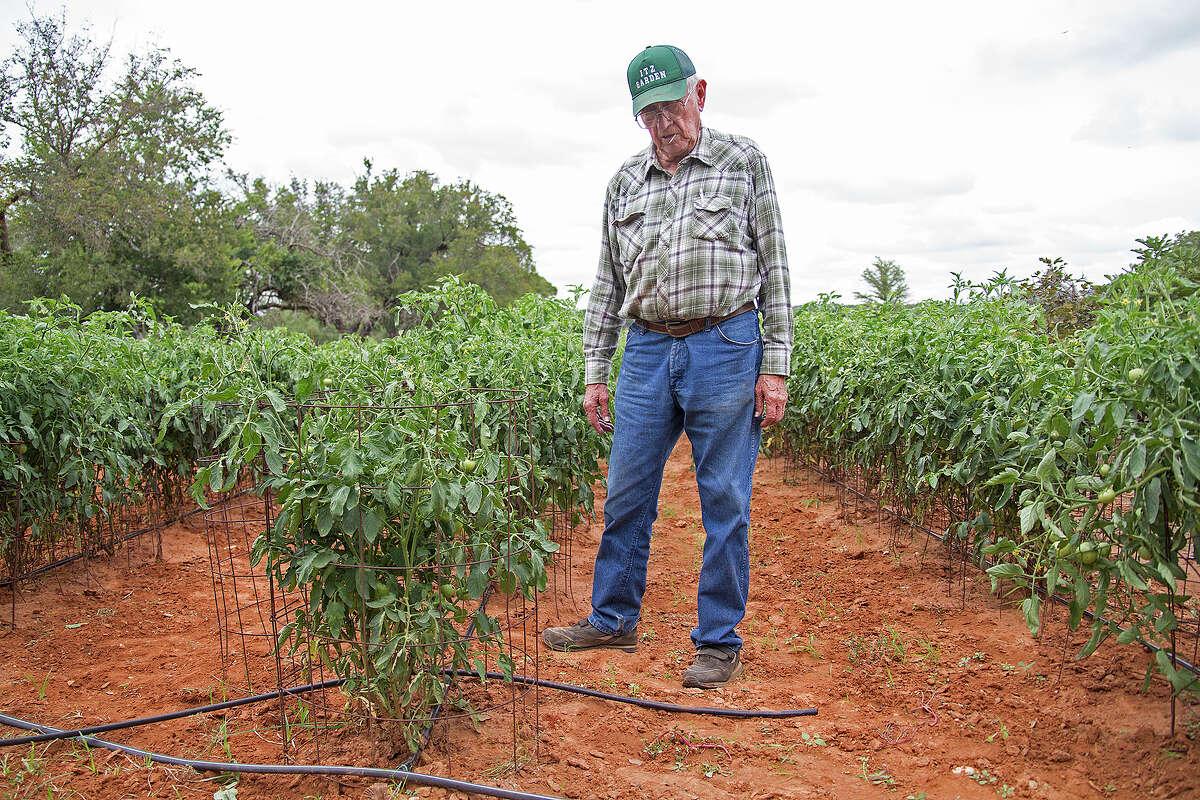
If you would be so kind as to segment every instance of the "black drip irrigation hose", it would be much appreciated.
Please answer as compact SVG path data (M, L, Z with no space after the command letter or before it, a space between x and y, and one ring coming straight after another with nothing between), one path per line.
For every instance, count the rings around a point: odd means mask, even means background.
M195 707L148 717L99 725L73 730L61 730L54 733L47 733L8 739L0 739L0 747L17 746L61 739L73 739L107 732L152 724L207 713L212 713L240 706L277 699L282 696L302 694L327 688L335 688L345 683L345 679L334 679L328 681L289 688L273 692L202 706Z
M818 715L818 708L780 710L731 709L714 707L695 707L615 694L551 680L532 679L521 676L507 676L503 673L488 671L486 677L569 692L595 698L630 704L649 709L670 712L736 718L788 718ZM456 671L456 675L480 677L477 672L461 669Z
M853 493L858 497L871 503L900 522L941 542L945 540L945 536L923 526L884 505L877 499L856 489L821 470L811 466L807 467L829 481ZM1200 666L1195 665L1173 653L1168 653L1176 667L1181 667L1200 678ZM1098 615L1087 609L1083 609L1083 613L1089 620L1098 621L1123 633L1128 630L1106 618ZM1165 649L1139 636L1134 640L1148 650L1157 653ZM1070 601L1057 594L1051 594L1048 598L1066 606L1070 607ZM1034 591L1046 598L1046 590L1037 586Z
M201 714L218 712L232 708L325 689L338 687L345 683L345 679L335 679L327 681L288 688L282 690L146 717L70 730L49 729L44 733L14 738L0 739L0 747L18 746L57 740L82 738L96 734L153 724ZM734 709L713 707L693 707L615 694L555 681L533 679L521 676L511 676L511 682L538 686L670 713L684 713L734 718L788 718L818 715L818 708L779 710ZM445 670L443 674L479 678L479 672L460 670ZM508 681L509 677L500 672L489 671L484 673L486 678ZM41 726L27 722L28 729L35 729ZM400 769L405 770L411 769L411 764Z
M415 756L398 769L388 769L325 765L308 766L296 765L244 764L187 759L147 751L95 738L91 734L136 727L276 699L283 695L294 695L340 686L346 680L337 679L143 718L71 730L57 729L0 713L0 723L23 730L39 731L33 735L0 740L0 747L15 746L57 740L79 740L93 746L125 753L167 765L190 767L198 771L359 777L401 781L513 800L563 800L555 797L527 793L445 778L412 771L410 762L415 761ZM561 682L516 676L510 678L499 672L487 671L483 677L549 688L601 699L626 703L654 710L737 718L786 718L817 715L819 709L762 710L692 707L604 692ZM479 677L477 672L466 670L444 671L448 676ZM428 740L431 723L425 732L424 745Z
M91 746L116 751L162 764L191 768L198 771L232 773L290 775L344 776L396 781L447 789L509 800L566 800L559 797L528 793L404 770L330 765L304 765L252 764L195 760L156 753L91 737L75 737ZM35 730L43 733L66 734L71 733L46 726L38 725L0 713L0 723L25 730Z

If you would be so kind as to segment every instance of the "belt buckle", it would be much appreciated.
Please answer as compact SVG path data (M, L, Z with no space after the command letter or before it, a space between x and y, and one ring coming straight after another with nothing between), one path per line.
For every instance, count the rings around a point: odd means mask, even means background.
M685 328L690 324L689 320L674 321L667 320L662 323L665 329L667 334L673 338L681 338L686 337L689 333L682 331L678 333L673 332L672 328Z

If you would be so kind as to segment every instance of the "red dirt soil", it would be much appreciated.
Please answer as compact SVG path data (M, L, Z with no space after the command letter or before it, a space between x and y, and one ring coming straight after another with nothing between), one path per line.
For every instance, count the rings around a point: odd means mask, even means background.
M491 741L504 724L442 724L417 768L420 772L568 798L1095 798L1200 797L1200 705L1180 699L1172 738L1168 684L1157 678L1141 693L1147 656L1138 648L1107 645L1085 662L1072 659L1087 636L1066 630L1064 608L1050 609L1040 640L1032 639L1019 613L987 593L987 578L953 568L925 536L894 530L873 510L840 504L837 488L808 472L786 485L782 462L760 461L753 504L751 596L743 632L746 675L721 691L683 690L679 678L689 662L702 528L688 444L683 440L668 464L654 539L638 652L539 653L540 676L612 692L683 704L757 709L820 708L816 717L736 720L653 711L543 689L536 718L523 713L516 772L510 744ZM224 698L212 582L202 518L197 515L165 531L165 562L154 563L143 548L134 558L71 565L24 587L17 599L15 629L0 621L2 712L64 729L173 711ZM52 743L1 751L0 797L209 798L224 785L214 776L68 743ZM233 759L244 762L280 762L277 704L267 703L109 734L107 740L188 758L227 760L221 724ZM462 793L359 779L245 775L239 781L237 798L449 798ZM566 624L585 615L600 524L584 524L575 531L573 570L540 600L541 625ZM374 760L366 746L358 763L393 768L401 758Z

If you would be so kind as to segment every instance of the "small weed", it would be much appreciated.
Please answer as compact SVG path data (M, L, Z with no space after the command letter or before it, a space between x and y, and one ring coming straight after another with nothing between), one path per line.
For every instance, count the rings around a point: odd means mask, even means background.
M216 748L225 754L227 762L232 760L231 746L229 741L228 720L222 718L212 734L209 742L204 752L206 754Z
M976 651L973 655L960 658L957 665L960 669L969 665L971 661L983 661L986 657L985 653Z
M893 787L897 781L887 772L886 765L871 772L869 757L861 756L858 759L861 765L861 773L860 777L866 782L872 785Z
M867 636L856 635L843 642L849 650L848 657L851 664L857 666L872 666L878 664L903 663L907 660L906 647L900 634L889 624L885 623L880 633Z
M514 774L518 772L526 765L533 761L533 756L523 747L522 747L515 760L507 760L491 766L483 770L483 773L486 777L494 779Z
M1016 666L1003 662L1000 665L1001 669L1007 673L1011 673L1020 669L1022 673L1028 672L1033 663L1019 662Z
M977 772L972 778L980 785L988 785L995 784L999 780L997 776L993 775L985 768Z
M1003 742L1009 738L1009 731L1006 725L1001 721L997 720L999 723L999 729L986 737L986 741L990 743L995 741L998 734Z
M643 688L637 682L630 682L628 685L628 696L636 698L642 694Z
M37 701L41 703L45 698L48 686L53 676L53 672L49 672L46 676L40 683L36 682L28 673L25 673L25 679L33 686L37 689Z
M932 642L924 636L918 636L915 643L921 651L912 657L920 660L925 664L932 667L940 665L942 659L942 655L936 644Z
M832 621L839 621L840 617L836 614L832 613L830 609L826 608L825 604L823 601L814 606L814 609L817 614L819 620L823 620L828 619Z
M705 737L675 727L662 733L644 747L644 752L653 757L670 753L676 759L670 769L680 773L687 765L687 760L690 755L707 751L713 758L707 758L698 765L698 769L705 777L710 778L718 774L727 776L732 774L730 770L717 761L718 754L723 754L727 761L733 761L725 742L718 737Z
M824 747L828 745L823 738L818 735L812 735L807 732L801 732L801 739L804 744L809 746Z
M800 638L800 634L793 634L784 641L784 645L788 645L788 652L797 653L808 653L818 660L823 660L824 657L816 648L815 634L809 633L808 638L808 645L798 642L793 644L793 641Z
M1192 712L1190 718L1184 722L1184 734L1189 741L1196 741L1200 736L1200 709Z
M69 781L72 776L70 772L57 775L47 774L47 765L53 763L38 755L36 745L30 745L28 756L17 758L7 753L0 757L0 776L4 779L6 787L15 791L10 795L6 793L3 797L45 797L50 799L80 796L77 792L62 787L57 782L65 779Z
M955 774L960 774L965 776L983 786L993 785L997 783L998 777L992 774L986 769L979 769L969 766L956 767L951 771Z

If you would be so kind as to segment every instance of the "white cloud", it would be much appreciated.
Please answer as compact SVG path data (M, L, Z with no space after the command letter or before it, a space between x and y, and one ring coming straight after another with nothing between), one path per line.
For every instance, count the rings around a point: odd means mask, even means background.
M543 275L558 285L591 283L595 271L601 199L612 170L647 141L631 120L623 68L646 44L672 42L686 49L710 87L705 123L757 140L770 159L784 213L796 303L830 290L851 297L873 257L893 258L907 270L913 297L945 296L951 270L981 280L1001 266L1024 276L1038 268L1038 256L1062 256L1075 268L1097 278L1126 267L1136 237L1200 228L1200 113L1192 77L1200 73L1200 2L1181 0L1131 4L1118 0L1012 0L1002 5L936 0L918 4L863 0L842 4L741 2L732 18L728 3L694 0L682 15L677 6L611 2L384 4L352 0L339 3L209 0L201 14L191 6L154 0L92 0L69 10L73 22L89 16L96 36L113 35L115 55L154 38L199 73L198 86L224 113L235 140L225 159L233 169L281 181L292 177L352 181L366 156L380 169L430 169L446 182L462 177L509 198ZM13 23L28 16L24 0L0 0L0 48L12 51Z
M1200 101L1190 92L1181 96L1141 96L1126 92L1112 97L1076 132L1076 139L1116 147L1133 147L1165 142L1200 142Z
M975 184L975 177L962 171L948 175L910 178L906 177L876 176L869 179L861 177L852 177L842 180L797 180L789 182L789 188L807 189L816 193L826 200L848 203L874 204L908 202L915 200L951 196L969 193Z

